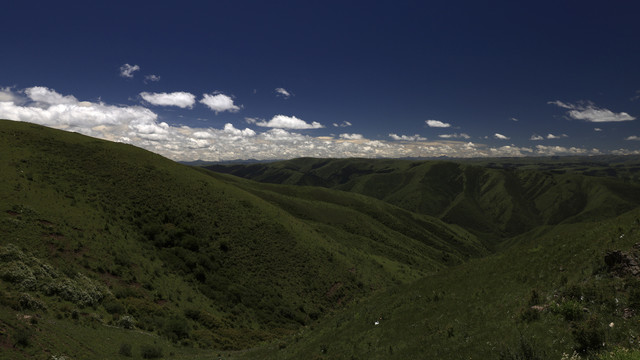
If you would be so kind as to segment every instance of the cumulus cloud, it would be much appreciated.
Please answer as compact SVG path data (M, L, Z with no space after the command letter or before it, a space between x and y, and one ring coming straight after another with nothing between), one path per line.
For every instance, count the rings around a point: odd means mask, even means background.
M471 138L468 134L464 133L459 133L461 134L455 133L451 134L444 134L438 135L438 137L446 139L456 139L460 138L465 139L469 139Z
M25 89L25 94L33 101L43 105L60 104L68 105L78 103L78 101L75 97L70 95L64 96L56 92L45 87L38 86Z
M592 102L586 102L575 104L566 103L557 100L555 101L550 101L547 103L569 110L567 113L573 119L591 122L618 122L635 120L635 117L632 116L625 112L615 113L610 110L596 107Z
M227 111L232 112L236 112L240 110L240 107L236 106L233 100L230 96L220 93L214 93L212 94L203 94L203 98L199 101L208 107L216 113Z
M533 134L530 138L530 140L535 141L540 141L545 139L541 136L536 134Z
M55 90L44 87L31 87L22 92L28 96L20 102L12 101L0 102L0 118L30 122L60 129L64 129L110 140L116 140L120 137L126 137L129 131L134 133L139 132L149 139L166 134L166 124L157 122L157 115L148 109L138 106L117 106L78 100L73 96L59 94Z
M360 140L364 139L363 135L354 133L353 134L343 133L345 134L340 134L339 137L340 139L351 140Z
M597 149L592 149L590 150L582 148L573 147L551 146L537 145L535 150L537 155L544 156L572 155L593 155L600 154L600 151Z
M499 133L496 133L493 135L495 139L504 140L508 140L511 138L509 137L508 137Z
M394 140L399 141L425 141L428 139L417 134L411 135L399 135L392 133L391 133L387 135Z
M630 141L640 141L640 137L633 135L632 136L628 136L625 140Z
M437 120L426 120L425 123L430 127L443 128L447 128L451 126L449 123L445 123L441 121Z
M339 124L337 123L333 123L333 126L336 127L347 127L352 126L352 123L351 123L347 121L343 121L343 122Z
M234 127L231 123L226 123L223 130L226 133L237 136L244 137L251 137L256 136L256 132L254 130L247 128L243 130L238 129Z
M23 99L15 94L13 92L11 87L6 87L4 88L0 88L0 102L7 102L22 103Z
M176 106L182 108L192 108L195 103L195 95L187 92L157 93L153 93L143 92L139 94L144 100L153 105L162 106Z
M546 138L551 140L556 139L566 138L569 136L565 134L557 135L556 135L549 133Z
M266 127L286 129L296 129L300 130L305 129L313 129L324 128L324 126L317 122L313 122L310 124L306 123L305 121L294 116L276 115L269 121L264 121L256 122L256 126Z
M282 97L286 99L287 99L293 95L285 89L283 88L276 88L275 91L277 94L277 95Z
M228 122L221 128L180 126L160 121L154 112L141 106L120 106L84 101L71 95L62 94L45 87L22 89L0 88L0 118L37 123L55 128L78 132L87 135L108 140L123 142L144 148L175 160L200 160L215 161L256 158L261 160L303 157L385 157L390 158L413 157L442 157L533 156L568 155L593 155L600 154L598 149L552 146L520 147L513 145L491 147L485 144L446 140L430 141L417 135L412 136L389 134L389 141L367 139L358 134L342 134L336 138L327 136L316 137L290 131L296 127L286 128L274 127L261 132L247 128L241 129ZM620 149L613 153L628 154L635 151ZM297 125L314 126L298 119ZM628 140L640 140L640 136L628 136ZM264 120L255 119L256 123Z
M145 82L156 82L160 81L161 77L157 75L151 74L145 76Z
M127 63L120 67L120 76L122 77L129 78L133 78L134 74L133 73L140 70L140 67L137 65L131 65Z

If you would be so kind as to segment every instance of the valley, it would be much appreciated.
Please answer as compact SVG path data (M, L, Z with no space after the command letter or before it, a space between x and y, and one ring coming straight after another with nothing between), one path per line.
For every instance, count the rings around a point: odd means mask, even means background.
M640 298L638 274L624 270L640 257L640 184L637 180L638 159L632 157L581 159L500 159L456 161L304 158L260 164L186 166L130 145L110 142L31 124L1 120L0 131L0 359L98 358L241 359L383 359L440 358L560 359L564 354L603 359L627 359L638 355ZM625 255L604 261L614 250Z

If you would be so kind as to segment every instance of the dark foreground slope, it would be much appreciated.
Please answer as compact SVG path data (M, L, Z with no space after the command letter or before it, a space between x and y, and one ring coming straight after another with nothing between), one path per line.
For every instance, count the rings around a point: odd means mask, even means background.
M606 219L634 208L640 203L640 188L637 184L615 177L587 176L589 164L582 166L551 163L547 166L535 163L528 164L523 160L523 166L488 163L481 166L472 164L437 161L385 160L361 159L320 159L303 158L287 161L247 165L223 165L207 166L209 170L228 173L261 182L300 185L312 185L358 193L379 199L406 209L410 211L437 217L448 223L457 224L474 233L491 245L531 230L538 226ZM551 171L554 166L567 167L561 171ZM606 174L605 170L598 168L598 175Z
M241 349L287 335L359 299L398 284L405 283L486 252L472 234L428 216L416 214L368 197L322 189L268 186L210 173L181 165L134 147L23 123L0 120L0 358L45 358L62 355L74 358L108 358L132 348L134 357L158 351L188 354L192 346L217 349Z
M500 253L465 263L452 269L373 295L324 320L313 329L308 329L281 342L242 355L249 359L563 359L639 359L640 317L640 210L636 209L615 218L597 222L559 225L538 235L520 239L517 244Z

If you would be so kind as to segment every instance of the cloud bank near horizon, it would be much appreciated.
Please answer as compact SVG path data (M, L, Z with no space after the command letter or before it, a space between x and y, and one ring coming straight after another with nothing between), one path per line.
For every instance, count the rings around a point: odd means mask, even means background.
M392 158L415 157L485 157L565 155L596 155L602 153L597 149L538 145L534 147L522 147L510 145L496 147L470 142L465 134L446 134L436 141L430 141L419 135L405 135L389 134L389 140L373 140L357 133L346 133L335 136L314 136L306 133L325 127L317 122L308 123L294 116L276 115L269 120L246 121L256 126L270 128L261 132L250 128L241 129L228 122L221 128L171 125L161 120L156 113L141 105L113 105L100 102L81 101L75 96L61 94L47 87L37 86L20 90L0 87L0 118L34 123L103 139L131 144L157 153L177 161L201 160L216 161L243 159L285 159L299 157L331 157L338 158L351 157ZM187 108L195 104L195 97L191 98L190 93L157 93L147 97L146 101L157 106L175 106ZM237 111L241 109L225 94L204 94L202 102L215 111ZM621 149L613 152L618 154L639 153ZM206 104L204 100L213 98L222 95ZM439 124L431 123L437 127L446 127Z

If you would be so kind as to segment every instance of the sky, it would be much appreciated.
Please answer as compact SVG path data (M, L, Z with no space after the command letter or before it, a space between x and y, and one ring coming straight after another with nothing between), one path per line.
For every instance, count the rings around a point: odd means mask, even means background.
M125 1L6 1L0 14L0 119L26 121L138 146L178 161L256 159L286 159L298 157L457 157L640 154L640 2L634 1L327 1Z

